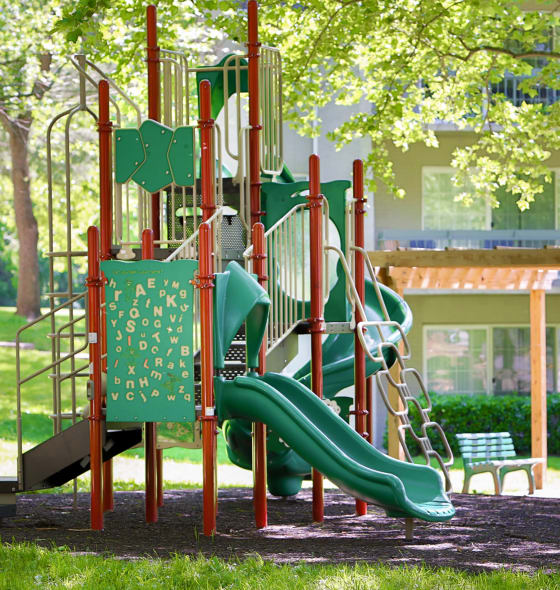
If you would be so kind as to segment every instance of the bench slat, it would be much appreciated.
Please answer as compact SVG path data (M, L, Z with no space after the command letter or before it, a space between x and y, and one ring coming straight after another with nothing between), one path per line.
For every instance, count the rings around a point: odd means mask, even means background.
M462 459L502 459L505 457L516 457L515 451L505 451L502 453L461 453Z
M471 451L478 452L486 450L493 452L493 451L506 450L514 450L514 446L513 443L505 443L503 444L499 444L477 445L460 445L461 452L467 452Z
M503 438L511 439L510 433L506 432L502 432L498 433L462 433L456 435L459 440L484 440L505 439Z

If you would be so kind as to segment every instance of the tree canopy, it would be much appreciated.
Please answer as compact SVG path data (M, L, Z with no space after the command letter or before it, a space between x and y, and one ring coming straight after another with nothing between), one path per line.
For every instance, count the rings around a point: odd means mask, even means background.
M282 50L284 69L284 97L287 118L301 133L318 133L315 108L333 101L347 105L369 102L372 110L353 115L331 135L340 146L361 135L371 138L371 152L367 161L376 184L382 183L397 196L405 195L395 182L387 148L390 143L405 151L415 141L438 147L434 124L444 121L462 129L473 129L477 134L477 141L468 147L456 149L452 164L458 171L459 181L468 175L471 193L461 195L465 202L478 197L495 199L495 191L500 187L519 196L518 206L525 209L542 189L542 178L551 179L546 163L552 151L560 148L560 138L556 132L560 118L560 102L550 104L532 103L541 86L560 90L560 54L555 45L557 3L547 0L532 2L515 0L311 0L279 3L271 0L260 2L260 24L261 40ZM143 23L144 3L127 0L81 0L68 4L57 27L75 40L81 35L95 45L94 19L107 22L108 15L117 13L128 22ZM182 2L162 0L157 5L172 18L204 18L204 24L242 43L246 37L245 7L237 0L209 0ZM519 87L528 98L514 103L503 93L500 83L510 75L524 78ZM163 44L177 34L175 26L162 16ZM107 46L117 41L106 38Z

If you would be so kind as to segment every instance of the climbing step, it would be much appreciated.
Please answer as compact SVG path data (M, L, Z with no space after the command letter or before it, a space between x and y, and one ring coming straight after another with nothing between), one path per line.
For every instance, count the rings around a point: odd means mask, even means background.
M16 476L0 476L0 519L4 517L14 516L16 513L16 493L18 486L18 481Z
M26 452L22 455L23 465L23 491L45 489L59 486L64 484L89 470L90 460L89 437L89 420L82 420ZM103 460L105 461L134 446L142 441L142 432L141 428L123 430L103 430Z

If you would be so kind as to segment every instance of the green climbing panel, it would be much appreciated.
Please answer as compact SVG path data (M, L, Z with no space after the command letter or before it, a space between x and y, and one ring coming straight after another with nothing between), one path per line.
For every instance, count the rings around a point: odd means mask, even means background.
M117 183L125 183L129 181L132 176L143 164L146 158L145 150L139 129L117 129L115 132L116 148L115 153L115 178Z
M174 184L181 186L192 186L194 182L194 127L183 126L175 129L172 141L169 149L168 158L172 173Z
M118 129L115 134L116 141L115 158L115 178L118 183L125 183L131 179L151 194L165 188L174 182L177 186L193 186L195 181L194 160L194 148L195 128L186 126L179 127L174 130L158 122L148 119L142 123L139 129Z
M167 156L173 135L172 129L152 120L145 120L140 127L140 131L146 153L146 160L136 173L132 177L134 181L147 191L152 193L162 189L171 184L172 180L171 172Z
M193 300L194 290L191 281L198 266L197 261L185 260L166 262L150 260L135 262L110 261L100 264L108 282L105 288L107 319L107 421L164 422L191 422L195 419L193 360L192 350L193 338Z

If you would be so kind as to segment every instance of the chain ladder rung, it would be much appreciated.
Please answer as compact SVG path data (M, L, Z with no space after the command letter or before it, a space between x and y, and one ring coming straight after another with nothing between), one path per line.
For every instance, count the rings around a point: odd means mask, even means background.
M422 378L418 371L412 371L406 367L404 360L394 343L383 341L377 346L380 351L385 347L391 347L396 354L395 365L400 367L398 382L390 373L384 357L381 361L383 368L378 373L376 381L380 389L381 396L390 414L399 418L401 422L397 429L399 440L408 461L412 462L412 457L406 442L406 431L409 431L419 447L427 463L430 464L430 457L434 457L438 461L444 476L447 490L451 491L451 482L448 467L453 464L453 455L445 434L439 424L431 419L428 413L432 406L430 398ZM408 384L403 378L407 373L415 376L430 409L421 408L418 400L411 393ZM430 439L426 433L426 428L435 427L441 438L448 458L445 462L440 454L433 449ZM403 410L394 409L390 404L388 392L383 382L382 376L386 376L385 383L395 387L403 404ZM417 407L421 423L422 437L416 434L410 422L409 413L409 401Z

